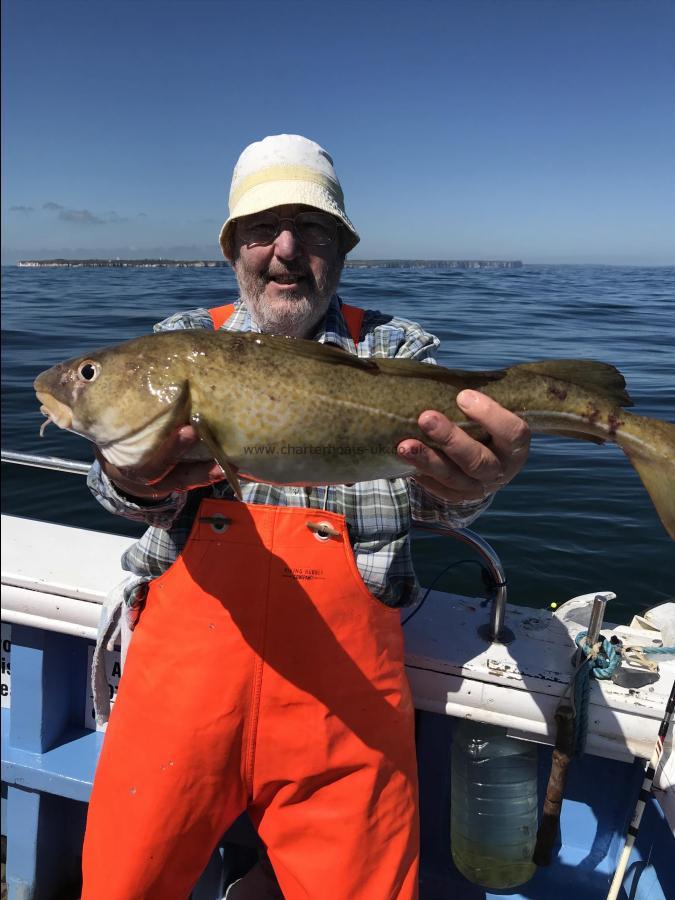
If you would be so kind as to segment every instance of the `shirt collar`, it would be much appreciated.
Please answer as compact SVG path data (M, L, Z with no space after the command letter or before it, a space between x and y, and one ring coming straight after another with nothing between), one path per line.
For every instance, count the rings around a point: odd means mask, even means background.
M319 325L312 339L318 342L335 345L356 356L357 351L342 313L342 302L337 294L333 294L324 319ZM231 331L237 331L260 332L259 328L255 325L249 312L242 300L239 297L235 303L235 311L224 324L225 329Z

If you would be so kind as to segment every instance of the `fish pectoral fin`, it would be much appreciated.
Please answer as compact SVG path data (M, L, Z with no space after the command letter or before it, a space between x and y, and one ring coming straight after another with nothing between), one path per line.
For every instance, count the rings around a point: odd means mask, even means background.
M208 426L198 414L193 414L192 418L192 422L200 437L224 472L227 480L235 495L240 501L244 501L239 479L235 469Z
M620 371L610 364L593 360L557 359L559 360L544 360L510 366L509 372L531 373L550 377L600 394L610 402L621 407L633 406L633 402L626 390L626 382Z
M243 496L239 479L237 473L227 458L222 453L216 458L225 473L226 478L236 497L243 502Z

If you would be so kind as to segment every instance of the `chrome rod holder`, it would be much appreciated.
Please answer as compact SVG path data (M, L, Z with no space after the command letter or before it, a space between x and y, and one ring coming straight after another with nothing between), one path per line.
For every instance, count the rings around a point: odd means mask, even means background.
M471 547L482 559L486 566L490 577L492 600L489 623L484 624L478 628L479 635L485 640L491 643L509 644L515 637L513 632L505 626L505 619L507 592L507 584L505 572L499 557L493 547L482 537L469 529L456 529L437 523L428 523L415 522L414 527L422 530L429 531L453 538Z
M590 647L596 643L602 627L606 606L609 600L614 599L616 595L610 592L597 593L593 602L586 640Z
M609 601L616 598L616 594L612 592L600 592L595 595L591 609L587 633L584 642L588 648L592 648L597 641L602 627L606 606ZM580 646L578 647L573 655L572 660L575 665L583 659L584 653Z

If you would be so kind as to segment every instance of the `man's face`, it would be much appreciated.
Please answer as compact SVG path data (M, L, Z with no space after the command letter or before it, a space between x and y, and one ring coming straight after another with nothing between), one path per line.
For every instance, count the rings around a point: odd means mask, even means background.
M263 332L288 335L296 337L309 337L323 318L339 281L344 262L344 253L340 250L340 230L329 245L320 246L303 243L289 222L282 222L279 234L271 242L263 244L250 240L247 225L260 217L250 216L237 221L234 239L234 267L243 299L254 320ZM311 207L299 205L286 205L269 210L281 218L293 218L301 211L311 211Z

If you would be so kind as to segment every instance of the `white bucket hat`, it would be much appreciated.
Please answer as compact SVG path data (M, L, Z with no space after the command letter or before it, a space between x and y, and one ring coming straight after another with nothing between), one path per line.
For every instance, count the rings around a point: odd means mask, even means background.
M229 215L220 232L220 243L224 256L231 261L233 256L232 243L235 222L237 218L286 204L305 204L337 217L347 229L348 237L344 244L346 253L361 240L345 211L343 193L331 157L320 145L302 136L281 134L267 137L246 147L240 156L234 169L229 198Z

